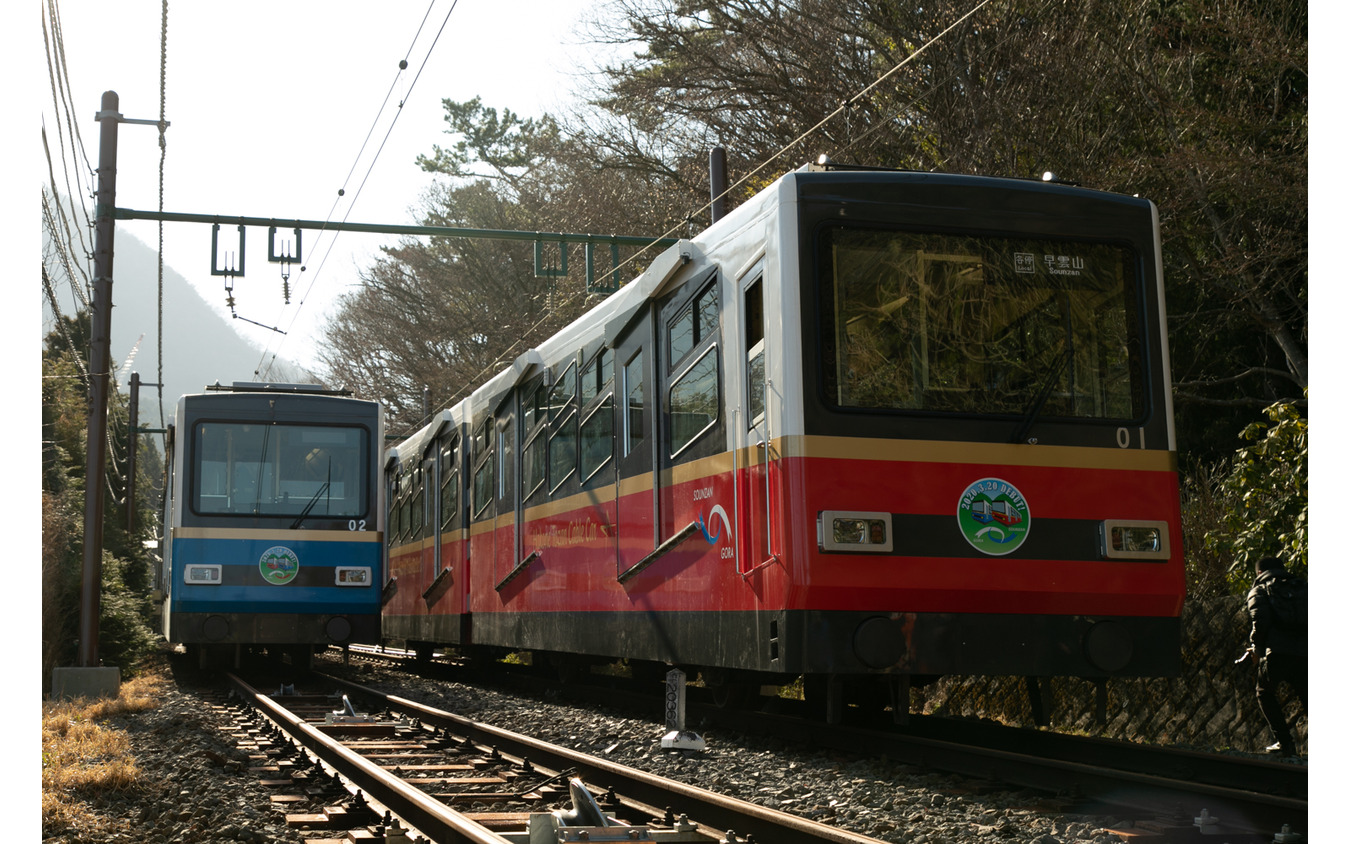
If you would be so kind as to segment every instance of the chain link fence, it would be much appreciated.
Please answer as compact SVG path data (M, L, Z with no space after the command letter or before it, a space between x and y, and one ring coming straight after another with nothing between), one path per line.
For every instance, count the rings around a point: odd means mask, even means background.
M1041 678L1037 684L1052 730L1154 744L1259 752L1274 740L1255 702L1256 665L1251 659L1235 664L1247 647L1249 623L1244 597L1188 599L1182 613L1182 673L1178 678L1114 679L1105 683L1105 718L1098 719L1099 691L1095 682L1074 678ZM946 677L931 685L911 691L913 712L992 719L1013 726L1035 727L1028 681L1020 677ZM1287 717L1300 748L1307 748L1307 719L1291 688L1281 686Z

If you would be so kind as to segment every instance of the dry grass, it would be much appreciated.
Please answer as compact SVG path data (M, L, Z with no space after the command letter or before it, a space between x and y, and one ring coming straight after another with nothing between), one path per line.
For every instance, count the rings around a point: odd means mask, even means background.
M121 685L119 698L96 700L77 698L73 700L44 702L42 717L42 822L45 834L72 830L84 833L109 832L126 823L101 817L92 810L91 801L106 795L137 790L142 786L141 776L125 732L101 722L154 708L158 703L157 691L168 681L161 671L149 671Z

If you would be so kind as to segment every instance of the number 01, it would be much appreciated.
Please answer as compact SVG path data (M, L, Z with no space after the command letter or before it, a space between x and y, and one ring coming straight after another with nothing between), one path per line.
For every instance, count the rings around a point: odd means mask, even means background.
M1123 449L1128 449L1131 445L1131 437L1130 430L1125 427L1119 427L1116 434L1118 446ZM1139 448L1142 449L1146 448L1145 441L1145 428L1138 428L1139 442Z

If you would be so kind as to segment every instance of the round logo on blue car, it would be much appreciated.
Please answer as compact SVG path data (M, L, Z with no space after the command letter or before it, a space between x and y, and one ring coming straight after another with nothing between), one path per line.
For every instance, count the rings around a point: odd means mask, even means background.
M1030 514L1026 499L1013 484L998 478L983 478L969 485L963 493L958 504L958 525L963 536L976 550L988 555L1006 555L1021 546L1029 534Z
M298 573L299 565L298 555L286 546L274 546L266 550L260 558L259 568L263 578L268 582L275 585L283 585L292 581Z

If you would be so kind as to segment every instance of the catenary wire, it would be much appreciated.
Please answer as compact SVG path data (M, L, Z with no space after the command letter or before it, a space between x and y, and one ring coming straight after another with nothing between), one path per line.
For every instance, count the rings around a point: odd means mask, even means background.
M350 215L407 102L449 21L459 0L453 0L406 93L400 101L386 132L342 218L343 223ZM344 192L372 135L407 64L407 59L423 29L436 0L432 0L411 42L392 84L381 105L343 185ZM337 233L327 242L326 249L313 274L306 285L288 324L288 328L294 325L300 311L317 281L328 258L336 244ZM268 359L268 350L265 350L255 373L256 380L265 380L275 363L286 334ZM338 205L336 200L327 218L331 220ZM318 238L322 239L327 229L321 229Z
M715 200L725 197L790 151L839 115L846 112L849 105L865 96L990 3L993 0L981 0L976 5L869 85L787 144L747 174L728 187L722 194L687 215L687 220L709 209ZM469 385L476 385L482 377L501 365L550 317L546 316L536 322L493 361L468 380ZM674 226L603 275L601 279L608 277L639 258L661 240L671 237L683 226L683 222ZM433 412L452 406L476 387L462 388L437 406ZM560 304L566 306L587 293L583 290L568 295Z

